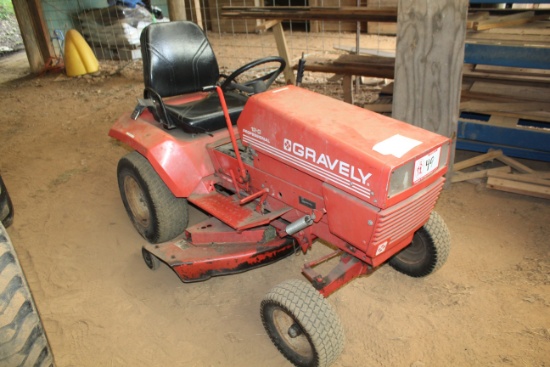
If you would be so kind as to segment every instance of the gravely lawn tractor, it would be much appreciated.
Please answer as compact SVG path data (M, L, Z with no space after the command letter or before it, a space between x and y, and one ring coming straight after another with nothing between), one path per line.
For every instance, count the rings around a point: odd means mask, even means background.
M343 102L290 85L275 89L268 89L285 67L284 59L270 57L251 62L220 81L218 65L206 36L193 22L171 22L150 25L142 32L141 41L146 92L134 112L124 115L114 125L108 134L135 149L118 162L118 181L123 203L135 227L148 242L141 250L148 268L156 269L161 262L171 267L183 282L202 281L214 276L241 272L271 263L299 250L307 252L318 238L334 248L334 253L304 265L302 273L309 282L294 279L275 286L261 302L261 317L267 333L284 356L297 366L328 366L337 359L343 348L343 331L337 316L325 298L354 278L369 273L386 262L399 271L414 277L426 276L442 266L449 252L450 238L446 225L433 209L444 182L450 145L447 138ZM204 222L188 226L189 204L210 215ZM236 77L261 64L266 73L246 82L237 82ZM317 272L314 267L331 259L336 265L325 275Z

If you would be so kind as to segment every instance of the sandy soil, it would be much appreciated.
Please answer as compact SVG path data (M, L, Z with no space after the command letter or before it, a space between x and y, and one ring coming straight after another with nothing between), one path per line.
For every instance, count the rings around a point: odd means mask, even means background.
M131 66L112 76L72 79L59 75L5 81L7 75L19 77L27 72L24 53L0 61L4 83L0 85L2 108L0 119L0 168L16 207L16 221L9 231L35 296L58 366L285 366L289 365L269 340L260 322L259 305L263 296L273 286L286 279L299 278L302 263L326 251L320 243L310 254L290 257L270 266L233 276L221 277L194 284L184 284L165 266L154 273L143 264L140 251L145 241L136 233L126 215L118 193L116 181L116 163L127 150L107 136L108 128L119 115L133 108L142 87ZM442 194L436 209L448 224L452 235L452 253L442 270L424 279L411 279L384 266L369 276L355 280L329 298L341 318L347 337L345 349L335 367L369 366L549 366L550 355L550 201L479 189L469 183L458 183ZM548 163L538 166L550 171Z

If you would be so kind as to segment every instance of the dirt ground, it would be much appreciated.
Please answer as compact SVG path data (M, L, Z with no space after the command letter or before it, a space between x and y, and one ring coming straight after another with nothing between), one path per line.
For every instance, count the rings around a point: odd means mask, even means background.
M21 78L28 73L24 52L1 60L0 168L17 210L14 225L8 229L25 270L48 335L58 367L115 366L288 366L269 339L260 323L259 303L271 287L289 278L301 278L301 264L326 251L320 243L307 255L293 256L261 269L193 284L183 284L166 266L152 273L140 258L144 241L133 228L122 206L116 182L116 163L128 150L107 136L108 129L118 116L133 108L143 86L130 67L112 76L70 79L59 74L33 78ZM411 279L384 265L370 276L359 278L329 297L340 316L346 335L346 346L335 367L370 366L550 366L550 201L480 189L469 183L457 183L442 194L436 209L446 221L452 236L452 250L447 263L439 272L422 279ZM538 163L539 168L550 170L550 165Z

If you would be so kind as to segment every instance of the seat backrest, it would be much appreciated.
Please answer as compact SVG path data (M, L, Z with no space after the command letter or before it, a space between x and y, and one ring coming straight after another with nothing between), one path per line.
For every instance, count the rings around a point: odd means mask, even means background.
M199 91L204 87L216 84L219 78L219 68L213 51L204 32L194 23L186 21L175 21L171 22L154 23L146 27L142 32L140 40L142 56L145 87L154 89L162 97L167 97Z

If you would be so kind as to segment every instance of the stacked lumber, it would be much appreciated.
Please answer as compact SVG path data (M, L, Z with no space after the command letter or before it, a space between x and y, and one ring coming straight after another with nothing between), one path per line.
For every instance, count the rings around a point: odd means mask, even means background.
M494 150L454 164L454 170L451 180L452 183L482 179L486 179L486 188L536 197L550 199L550 171L537 171L529 167L518 161L503 154L502 150ZM495 160L499 161L502 166L487 168L478 165Z
M538 19L543 19L548 18L548 14L542 14L536 15L534 11L524 11L511 14L501 15L491 15L489 11L481 11L468 15L467 28L475 31L479 31L497 28L510 27L526 24L534 21Z
M500 59L501 64L486 62L492 65L474 64L465 64L463 70L463 87L461 111L481 113L493 116L504 117L509 121L520 119L550 122L550 68L541 70L541 66L550 65L550 60L544 60L532 61L538 69L528 68L521 64L521 55L517 59L509 60L505 59L508 55L504 50ZM468 30L466 40L468 51L468 45L476 45L506 47L523 47L516 52L529 53L531 49L542 50L550 49L550 16L549 9L536 9L521 11L513 9L509 11L484 10L480 9L469 14L467 25ZM487 48L494 51L501 52L496 48Z

